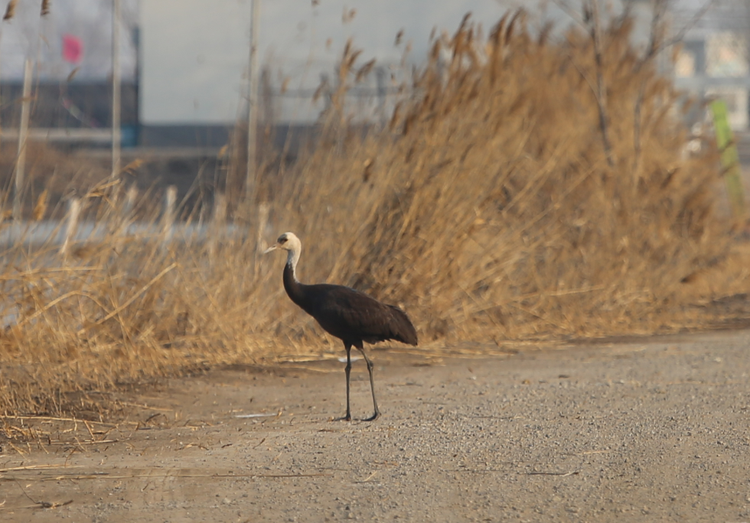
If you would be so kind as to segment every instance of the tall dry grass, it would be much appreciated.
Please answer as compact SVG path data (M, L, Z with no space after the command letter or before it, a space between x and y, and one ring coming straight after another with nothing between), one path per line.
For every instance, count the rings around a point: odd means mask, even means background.
M299 273L303 280L349 284L407 309L424 342L470 339L479 341L662 331L702 322L685 305L748 283L746 275L725 272L708 287L695 285L699 274L725 264L729 233L714 213L717 158L713 150L692 159L681 155L686 136L677 111L679 96L629 45L630 20L616 20L602 34L602 66L598 71L590 37L572 30L561 43L547 41L546 32L532 36L521 15L502 19L486 40L467 22L450 40L437 39L424 67L416 71L387 128L351 133L353 119L344 101L346 88L368 72L358 65L358 52L347 45L331 110L325 117L317 147L291 166L271 162L279 171L264 171L258 193L269 200L269 225L259 222L255 202L240 204L235 214L249 217L235 234L204 224L205 215L185 206L178 210L182 222L210 227L202 238L176 230L171 241L164 242L159 205L144 203L130 210L124 204L124 186L104 182L84 197L84 214L105 229L96 241L79 241L62 257L56 244L34 248L19 241L3 251L1 316L8 326L0 334L0 412L100 412L116 385L221 363L272 361L295 354L340 349L284 296L281 284L282 259L258 256L258 232L262 243L289 229L304 241ZM599 101L592 82L599 72L607 87L609 151L603 146ZM151 228L127 229L137 216Z
M352 135L343 150L336 141L327 141L300 165L294 182L281 186L279 201L285 203L279 229L294 228L309 247L300 265L306 278L346 282L403 305L416 317L424 338L462 337L498 339L545 335L589 336L619 332L651 332L675 325L674 308L690 291L683 282L719 261L726 252L726 230L713 213L718 161L712 150L696 158L683 158L686 131L679 115L680 97L668 81L656 73L653 62L643 61L629 43L631 19L615 19L602 35L602 68L597 72L593 39L585 32L571 29L563 43L549 43L546 30L534 37L526 27L523 12L501 20L486 40L480 40L474 27L465 23L449 42L437 39L426 67L414 75L411 91L416 94L398 104L388 132L374 133L362 142ZM600 71L607 91L609 155L604 146L595 81ZM341 63L355 74L351 50Z

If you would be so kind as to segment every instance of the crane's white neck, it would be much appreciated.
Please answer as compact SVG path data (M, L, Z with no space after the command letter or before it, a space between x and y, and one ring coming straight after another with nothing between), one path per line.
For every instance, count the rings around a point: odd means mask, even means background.
M301 251L301 247L296 246L289 250L287 256L287 264L291 269L294 280L297 281L296 271L296 267L298 263L300 257Z

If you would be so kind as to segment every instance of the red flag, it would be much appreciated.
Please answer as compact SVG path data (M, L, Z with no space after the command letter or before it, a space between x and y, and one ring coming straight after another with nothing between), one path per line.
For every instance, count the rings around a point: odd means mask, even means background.
M70 63L75 64L79 63L81 60L83 52L83 45L81 39L75 36L68 34L64 34L63 38L62 55L64 60Z

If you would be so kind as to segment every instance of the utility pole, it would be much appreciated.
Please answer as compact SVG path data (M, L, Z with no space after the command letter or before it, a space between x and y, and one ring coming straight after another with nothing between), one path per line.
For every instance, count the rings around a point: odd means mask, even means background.
M27 58L25 63L21 115L21 119L19 131L18 152L16 166L13 206L13 220L17 223L21 222L22 208L21 196L23 188L25 171L26 145L28 134L30 112L31 94L32 68L32 62Z
M120 127L121 105L121 82L120 59L120 0L113 0L112 25L112 80L113 84L112 99L112 168L111 177L114 178L120 174L120 165L121 131Z
M251 23L248 92L248 126L247 159L245 194L248 203L252 205L255 195L257 176L257 133L258 111L259 71L257 56L260 6L260 0L251 0Z

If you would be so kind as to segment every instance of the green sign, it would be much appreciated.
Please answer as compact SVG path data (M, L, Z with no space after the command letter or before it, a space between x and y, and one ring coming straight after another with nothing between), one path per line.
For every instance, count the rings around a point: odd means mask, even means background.
M741 170L738 153L733 134L729 125L727 108L724 100L718 99L712 102L710 106L714 117L714 123L717 145L721 155L721 160L724 171L724 177L728 193L732 214L735 218L743 215L745 210L744 194L741 177Z

